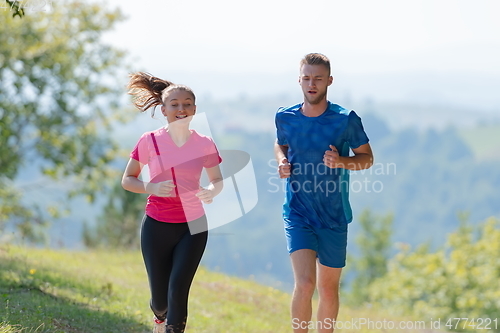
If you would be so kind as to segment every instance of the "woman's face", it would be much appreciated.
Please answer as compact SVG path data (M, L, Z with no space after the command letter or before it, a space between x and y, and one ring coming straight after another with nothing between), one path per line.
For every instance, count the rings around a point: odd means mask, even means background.
M187 119L184 121L190 121L192 116L196 113L196 107L193 96L190 92L183 90L178 89L174 89L167 93L163 100L163 105L161 109L163 114L167 118L167 122L170 123L184 119Z

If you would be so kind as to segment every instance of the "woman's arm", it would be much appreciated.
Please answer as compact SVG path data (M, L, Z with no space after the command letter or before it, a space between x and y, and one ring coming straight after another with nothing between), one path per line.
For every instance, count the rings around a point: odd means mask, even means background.
M143 165L138 161L134 159L130 158L127 165L123 175L121 184L124 189L136 193L145 193L150 194L161 197L167 197L171 196L171 191L175 186L171 181L167 181L156 183L143 182L137 178L141 172Z
M221 172L219 165L210 168L206 168L207 175L210 182L209 186L205 189L201 189L196 195L201 200L205 203L208 204L213 202L213 198L221 192L223 188L223 180Z

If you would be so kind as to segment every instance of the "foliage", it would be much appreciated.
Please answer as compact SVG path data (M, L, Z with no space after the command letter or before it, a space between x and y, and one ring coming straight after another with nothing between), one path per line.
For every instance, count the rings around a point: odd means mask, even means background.
M25 221L30 221L30 223L19 223L18 226L22 235L28 239L35 242L42 242L44 239L43 229L46 225L46 221L41 218L40 207L35 206L30 210L26 210L24 206L20 203L21 193L6 180L0 178L0 221L1 221L5 221L10 218L11 220L20 222ZM10 241L8 233L3 233L3 237L0 237L0 241ZM2 226L0 222L0 227Z
M55 181L71 176L82 185L73 189L72 195L82 192L91 200L111 173L108 163L115 157L117 147L107 133L111 116L110 111L118 106L118 97L123 87L112 78L123 65L124 54L101 41L101 36L123 18L118 10L111 11L95 4L87 4L76 1L61 1L52 11L25 16L21 19L4 15L0 31L0 141L2 148L0 152L0 178L2 183L15 179L23 166L35 167ZM0 197L0 204L3 215L0 221L0 230L4 229L7 221L16 222L25 237L34 233L30 226L34 213L28 213L33 207L23 204L19 196L11 193L3 193ZM19 207L28 212L20 214L18 208L14 211L7 207ZM44 217L38 214L39 220Z
M360 252L359 258L355 258L352 263L356 272L356 276L352 282L350 300L355 304L361 304L367 301L368 295L368 286L378 278L384 276L387 270L387 263L389 259L390 253L393 219L392 215L387 215L382 217L378 217L368 210L365 210L359 218L359 222L361 229L356 238L356 243Z
M10 9L8 10L12 12L12 17L16 17L17 15L20 19L21 18L25 15L25 12L21 2L17 0L5 0L6 4L5 7L0 7L0 9Z
M500 311L500 290L499 286L500 274L500 220L491 218L477 227L462 223L461 227L455 232L450 234L444 247L435 252L430 252L428 248L422 246L411 252L408 246L403 246L401 251L391 260L387 274L373 283L370 287L369 294L372 302L384 308L389 308L399 313L410 313L422 318L497 318Z
M94 228L85 223L83 231L83 237L84 243L88 248L104 247L113 248L132 249L139 248L139 229L141 217L144 215L144 208L147 196L123 190L121 183L116 183L108 197L108 201L103 211L102 216L97 219L97 223Z

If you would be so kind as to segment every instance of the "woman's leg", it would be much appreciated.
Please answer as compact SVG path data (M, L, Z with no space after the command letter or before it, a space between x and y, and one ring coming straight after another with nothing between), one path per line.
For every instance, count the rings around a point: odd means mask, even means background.
M173 265L173 253L176 246L188 230L186 223L170 223L160 222L146 215L145 216L142 223L141 234L141 249L149 280L151 295L150 305L153 312L158 319L165 320L169 306L168 302L169 282Z
M189 290L205 249L208 236L208 231L206 231L192 235L188 230L184 235L175 248L173 252L173 263L170 278L168 299L169 307L167 318L167 332L172 333L183 332L187 321L188 301ZM201 223L206 223L206 217L202 217L205 221ZM201 221L197 219L198 224Z

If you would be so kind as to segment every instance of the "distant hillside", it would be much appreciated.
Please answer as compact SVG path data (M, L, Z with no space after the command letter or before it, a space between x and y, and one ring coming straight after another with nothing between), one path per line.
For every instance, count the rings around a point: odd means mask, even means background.
M478 126L471 128L467 128L459 130L459 135L468 145L472 150L476 158L483 161L500 160L500 121L490 123L484 122Z
M0 249L0 333L134 333L150 332L151 314L148 305L149 290L140 252L77 252L3 246ZM290 332L289 304L290 295L269 287L262 286L254 282L207 271L201 268L197 274L191 291L190 315L186 332L207 333L269 333ZM364 318L376 322L391 321L397 324L407 320L371 310L355 310L343 308L338 319L347 322ZM355 332L385 332L382 330L361 328ZM399 332L431 332L427 323L426 330L399 330ZM338 330L338 332L352 332L352 330Z

